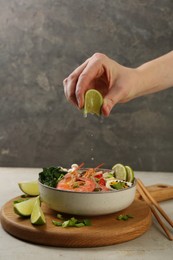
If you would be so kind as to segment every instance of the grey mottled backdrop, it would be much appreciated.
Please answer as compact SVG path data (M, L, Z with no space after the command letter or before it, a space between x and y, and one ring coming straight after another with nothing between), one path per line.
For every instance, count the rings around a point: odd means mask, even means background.
M63 79L75 68L95 52L102 52L126 66L135 67L147 61L163 54L173 49L173 0L51 0L0 0L0 166L18 166L38 167L61 164L68 167L73 162L85 162L87 166L93 166L105 161L105 167L109 167L118 162L131 165L135 170L146 170L173 171L173 89L137 99L126 104L118 105L114 108L110 117L102 121L92 116L84 119L80 111L68 104L64 96L62 84Z

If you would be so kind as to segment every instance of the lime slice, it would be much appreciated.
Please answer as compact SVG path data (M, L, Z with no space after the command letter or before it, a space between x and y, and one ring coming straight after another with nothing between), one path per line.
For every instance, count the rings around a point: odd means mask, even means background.
M34 205L36 201L37 197L29 199L28 199L24 201L14 204L14 209L15 213L21 216L22 216L26 217L31 215Z
M84 115L87 116L88 113L95 114L99 116L101 113L101 109L103 102L103 98L100 92L94 89L92 89L88 90L85 94L84 111Z
M127 181L129 182L133 182L134 180L134 173L131 167L127 166L125 166L127 173Z
M19 187L22 191L23 192L28 195L31 196L38 196L39 194L39 190L38 181L32 181L28 182L22 182L18 183Z
M112 169L113 169L115 174L115 178L117 178L117 179L126 181L127 177L127 172L125 166L121 164L117 164L113 166Z
M35 225L42 225L46 223L45 217L42 210L40 206L40 200L38 196L37 198L34 205L31 216L31 223Z

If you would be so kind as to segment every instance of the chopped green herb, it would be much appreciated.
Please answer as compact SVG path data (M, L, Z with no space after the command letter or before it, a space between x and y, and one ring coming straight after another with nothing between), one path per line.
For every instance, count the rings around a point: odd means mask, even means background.
M57 222L59 221L52 220L52 223L56 226L62 226L62 222Z
M57 218L63 220L64 219L61 213L60 215L58 212L57 217Z
M128 215L119 215L117 218L117 220L124 220L125 221L129 219L129 218L133 218L133 216L126 214Z
M67 220L62 223L62 227L74 227L78 221L78 220L73 217L71 219Z
M65 219L67 220L61 222L53 220L52 219L52 223L56 226L62 226L63 228L70 227L78 227L89 226L91 225L91 221L88 219L79 220L74 217L73 217L69 219ZM57 214L57 216L58 218L63 220L64 219L61 214Z
M128 216L127 214L128 218L133 218L133 216L128 214Z
M77 223L76 222L75 227L82 227L86 225L83 223Z
M98 183L100 179L95 177L95 181Z
M91 226L91 220L89 219L84 219L83 222L85 225L86 226Z
M63 228L71 226L70 224L70 220L66 220L68 221L64 221L62 224L62 227L65 227Z
M73 187L74 188L78 188L79 186L78 182L74 182Z
M67 172L65 169L60 166L57 167L43 168L43 171L39 173L39 176L40 182L48 186L53 187L55 188L60 180L62 179Z

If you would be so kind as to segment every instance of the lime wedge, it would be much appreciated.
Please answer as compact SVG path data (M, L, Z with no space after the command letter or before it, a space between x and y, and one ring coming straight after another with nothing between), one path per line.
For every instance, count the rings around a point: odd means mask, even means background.
M88 113L95 114L99 116L101 113L101 109L103 102L103 98L100 92L94 89L92 89L88 90L85 94L84 109L84 114L86 117Z
M127 177L127 172L125 166L121 164L117 164L112 167L113 171L114 169L115 178L117 178L117 179L126 181Z
M24 201L14 204L14 209L15 213L21 216L22 216L26 217L31 215L34 205L36 201L37 197L29 199L28 199Z
M34 205L31 216L31 223L35 225L42 225L46 223L45 217L42 210L40 206L40 200L38 196L37 198Z
M125 166L127 173L127 179L125 179L129 182L133 182L134 180L134 173L131 167L127 166Z
M38 196L39 194L39 190L38 181L31 181L29 182L22 182L18 183L19 187L21 190L21 191L30 196Z

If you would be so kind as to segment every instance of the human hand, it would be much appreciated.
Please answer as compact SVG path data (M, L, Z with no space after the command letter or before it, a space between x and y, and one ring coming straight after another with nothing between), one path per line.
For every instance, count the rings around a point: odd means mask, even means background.
M63 81L64 85L64 89L65 95L68 101L72 103L80 109L84 107L84 96L86 91L90 89L96 89L103 95L104 99L102 109L102 113L104 116L108 116L113 107L118 103L126 102L131 99L135 96L134 88L139 80L138 79L138 72L134 69L127 68L119 64L105 55L97 53L88 59L81 65L77 68Z

